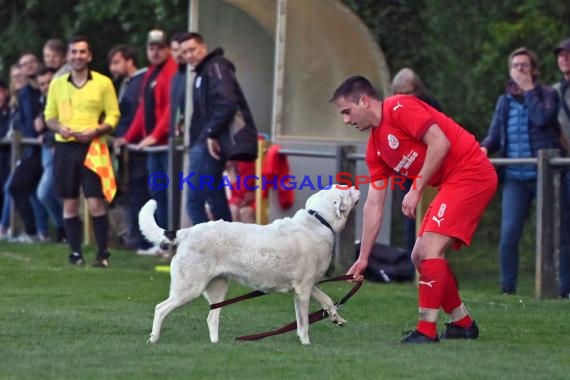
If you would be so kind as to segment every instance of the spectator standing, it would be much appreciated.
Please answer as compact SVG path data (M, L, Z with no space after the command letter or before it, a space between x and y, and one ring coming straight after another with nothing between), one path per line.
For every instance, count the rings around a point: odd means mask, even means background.
M40 100L40 113L36 118L34 123L36 131L40 134L42 143L41 161L42 167L42 174L37 187L37 197L51 216L54 224L56 234L55 239L56 243L65 241L65 231L63 225L63 207L61 199L55 196L53 188L54 179L53 174L53 154L55 138L55 133L47 128L45 123L44 112L49 86L56 72L55 68L45 66L38 71L37 78L38 87L41 93Z
M539 149L559 148L559 134L556 119L558 111L558 96L553 88L539 83L538 59L533 51L523 47L512 52L508 58L508 67L510 78L507 84L507 92L499 97L487 136L481 143L481 148L487 155L499 151L501 157L514 158L523 158L536 157ZM536 193L537 168L533 165L512 165L505 168L502 196L502 209L501 230L499 247L501 278L501 293L506 294L515 294L517 289L519 254L519 245L525 221Z
M42 52L43 52L43 57L44 65L48 68L55 70L54 76L57 77L67 73L71 70L70 66L66 63L66 46L65 42L59 39L50 39L45 42Z
M42 150L40 145L23 145L17 165L9 181L9 192L14 201L14 205L24 224L25 232L12 240L16 242L30 243L36 241L48 240L47 211L38 199L36 193L38 184L42 175ZM35 127L35 120L41 111L40 99L41 95L37 82L37 73L40 67L37 57L33 53L27 52L20 56L19 64L28 79L28 84L21 89L18 94L19 116L19 123L18 128L23 138L38 139L39 135Z
M554 51L562 78L559 82L553 85L558 94L560 104L557 118L562 131L563 145L568 156L570 136L570 38L559 44ZM563 192L564 197L561 207L562 210L560 238L561 242L560 253L560 296L565 299L570 299L570 172L567 167L562 176Z
M171 40L171 55L178 65L178 69L171 82L171 112L170 127L175 136L179 136L184 126L184 116L186 96L187 70L187 64L185 58L181 53L180 42L189 39L191 35L189 32L181 32L174 35Z
M177 70L177 64L171 56L166 34L161 30L151 30L148 35L146 52L150 65L143 79L142 92L142 98L138 106L134 119L125 135L115 140L115 149L119 149L124 144L137 142L137 148L141 149L151 146L167 146L170 117L170 87L172 79ZM156 200L158 205L155 217L159 226L167 229L167 193L166 189L159 190L150 188L151 197ZM168 174L168 155L166 150L159 152L147 152L147 169L149 174L159 172Z
M0 81L0 139L5 139L10 131L13 117L10 106L10 90L8 84L1 80ZM0 145L0 189L4 189L11 171L10 162L11 164L10 156L11 154L10 145L6 144L7 145ZM0 226L0 240L7 237L8 226ZM1 191L0 205L4 204L4 201L9 202L9 195ZM8 197L7 201L5 197Z
M82 223L79 217L79 189L82 188L92 217L94 233L98 250L94 266L105 267L109 266L108 237L109 226L104 197L107 193L109 182L85 166L86 159L90 158L90 148L95 148L97 143L104 142L104 135L110 133L117 123L120 115L117 98L111 80L107 77L89 69L89 64L93 58L88 40L84 37L74 37L68 44L68 60L72 69L70 73L54 79L50 85L45 112L47 126L57 132L55 138L54 175L57 180L54 185L55 193L63 199L64 211L64 226L70 251L69 260L72 265L84 265L82 250ZM106 157L107 170L111 173L110 158L101 153L102 162ZM98 146L102 149L107 146L103 144ZM105 118L100 120L103 113Z
M127 168L127 179L119 177L119 191L124 190L123 194L119 192L117 202L122 210L127 231L127 236L126 240L127 246L136 248L138 253L145 252L153 246L143 238L138 225L138 212L150 198L147 181L148 173L146 166L147 159L145 153L130 150L127 155L128 163L120 157L119 162L120 172L123 173L125 164ZM108 55L109 68L118 90L118 98L121 115L113 137L118 138L124 136L135 117L141 95L143 79L146 72L146 67L138 70L135 51L132 47L125 45L120 45L111 49Z
M434 98L430 96L423 82L415 72L409 68L402 68L394 77L392 83L392 89L394 94L405 94L414 96L426 103L438 111L442 111L439 102ZM411 254L416 241L416 222L415 218L404 217L404 234L407 251ZM395 188L401 202L406 194L409 192L413 183L413 180L408 179L403 183L404 189L397 187Z
M188 214L193 224L208 222L208 217L205 210L206 201L209 206L214 218L228 221L232 220L227 198L223 187L219 186L225 169L225 161L221 154L218 138L226 131L235 117L241 117L246 124L254 124L249 107L235 76L235 65L224 56L224 51L219 47L209 53L208 48L202 36L197 33L192 33L184 40L180 40L181 50L186 62L192 66L196 74L192 88L193 94L193 112L190 125L190 158L189 173L197 173L189 180L193 187L188 191L187 208ZM200 178L214 178L212 185L205 185L200 182Z
M18 97L19 92L28 82L27 78L17 62L10 67L10 83L9 88L10 92L9 101L9 111L10 113L8 129L5 136L7 137L11 137L14 129L18 129L19 124ZM11 209L11 198L9 190L10 175L2 187L3 196L2 209L0 221L0 240L4 240L10 238L10 233L9 229L10 225ZM9 159L7 165L11 162Z

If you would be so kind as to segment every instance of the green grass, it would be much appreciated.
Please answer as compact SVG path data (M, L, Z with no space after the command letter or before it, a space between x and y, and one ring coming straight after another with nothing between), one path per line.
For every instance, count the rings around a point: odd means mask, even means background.
M570 377L570 324L568 318L569 302L556 300L535 300L532 296L532 270L529 255L523 260L520 296L498 296L496 249L473 249L466 253L451 254L451 260L461 281L463 298L477 320L482 335L478 341L444 342L438 345L409 347L400 345L401 332L414 327L416 317L416 288L411 284L380 284L366 283L340 312L349 323L341 329L324 320L310 326L311 346L302 346L294 332L255 342L235 342L232 337L275 329L295 319L291 295L274 294L223 308L220 329L220 344L210 344L205 320L208 312L207 303L201 298L173 312L165 322L159 344L146 344L152 321L154 305L167 297L169 275L152 271L159 260L114 250L110 269L74 268L66 264L66 248L60 245L38 245L32 246L0 244L0 379L137 379L147 378L186 379L447 379L561 379ZM350 288L349 284L332 283L322 286L336 300ZM238 295L248 290L234 284L229 295ZM85 256L93 258L92 250Z

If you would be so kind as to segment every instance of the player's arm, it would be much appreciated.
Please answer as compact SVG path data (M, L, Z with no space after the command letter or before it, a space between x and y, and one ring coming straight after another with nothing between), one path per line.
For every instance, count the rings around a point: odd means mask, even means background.
M387 187L389 179L388 178L375 181L370 184L366 201L363 210L363 229L361 241L361 246L359 256L357 260L352 266L347 273L353 275L355 280L359 281L362 280L362 275L368 264L370 254L381 228L383 216L384 204L386 199Z
M432 124L423 135L422 140L427 146L426 156L422 167L412 187L405 197L402 203L402 211L407 217L415 218L415 211L423 190L428 184L433 175L438 171L451 147L451 143L437 124Z

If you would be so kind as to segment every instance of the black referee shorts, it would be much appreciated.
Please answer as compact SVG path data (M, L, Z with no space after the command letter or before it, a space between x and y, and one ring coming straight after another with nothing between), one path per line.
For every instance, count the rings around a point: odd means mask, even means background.
M104 198L103 194L101 181L98 175L84 166L85 159L90 143L68 142L55 142L54 167L54 190L57 196L66 199L79 197L79 189L82 188L85 198Z

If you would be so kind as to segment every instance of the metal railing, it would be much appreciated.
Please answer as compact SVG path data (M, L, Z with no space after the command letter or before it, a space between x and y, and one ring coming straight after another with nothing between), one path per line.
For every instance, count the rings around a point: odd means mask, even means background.
M570 166L570 158L559 157L559 150L541 150L536 158L513 159L505 158L490 158L491 163L495 166L518 165L537 165L536 228L536 251L535 294L537 298L554 297L558 294L559 286L560 233L561 186L560 175L560 170ZM356 152L356 146L350 145L336 146L335 152L292 149L282 148L279 153L292 157L323 158L335 160L337 173L342 172L356 174L356 162L365 160L365 155ZM354 243L356 236L355 213L350 213L345 228L337 238L333 263L336 272L341 272L347 269L352 263L354 259ZM30 138L20 138L16 135L11 138L0 139L0 145L12 145L11 162L14 169L22 145L42 145L38 139ZM147 147L142 149L137 149L137 145L129 144L127 150L147 153L168 152L168 145ZM175 146L176 152L183 152L188 148L181 144ZM174 215L169 213L169 227L175 226ZM175 203L179 205L180 198Z
M566 167L570 167L570 158L561 158L557 149L539 151L538 157L514 159L508 158L490 158L491 163L495 166L518 165L537 165L536 224L536 245L535 294L536 298L557 297L559 290L560 234L561 189L560 170ZM356 146L340 146L335 153L287 149L283 149L279 152L288 156L303 157L331 158L336 159L338 172L342 171L355 174L355 161L365 160L365 155L355 152ZM351 212L345 228L337 239L333 261L335 271L342 271L349 267L354 258L354 241L356 237L355 222L355 214Z

